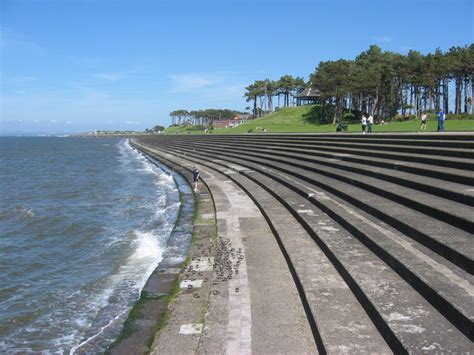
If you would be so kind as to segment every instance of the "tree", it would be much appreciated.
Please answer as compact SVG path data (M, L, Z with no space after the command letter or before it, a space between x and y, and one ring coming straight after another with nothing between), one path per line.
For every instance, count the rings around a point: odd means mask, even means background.
M253 108L252 113L254 117L257 117L257 99L261 93L260 91L260 87L258 86L256 82L252 84L245 88L246 92L244 96L245 97L247 102L249 101L253 101Z
M172 119L172 125L180 125L184 124L186 119L189 117L189 113L187 110L181 109L179 110L177 110L170 113L170 115Z
M334 124L342 119L344 105L344 101L351 89L351 78L352 62L347 60L339 59L341 60L335 61L321 62L316 71L311 78L311 83L320 90L324 103L328 102L334 105L336 109L332 120Z
M279 95L283 95L283 107L290 107L290 97L293 96L293 97L303 90L305 87L305 83L303 78L299 77L294 78L290 75L284 75L277 81L275 83L276 88L275 93L279 98Z
M320 90L322 98L322 110L315 110L320 114L327 114L326 121L335 123L343 118L345 111L350 110L349 114L355 117L364 112L370 113L379 119L390 119L398 114L410 114L419 115L421 111L436 111L442 108L446 113L450 110L449 90L454 88L455 96L453 101L455 113L473 113L474 81L474 44L463 47L453 47L446 54L437 48L434 53L425 54L412 50L405 55L383 50L374 44L361 53L353 60L342 59L334 61L321 62L310 77L311 84ZM295 78L290 75L285 75L275 82L269 79L256 81L247 87L245 95L246 99L253 102L253 116L258 117L273 110L273 97L278 96L278 106L280 106L280 96L283 96L283 107L289 107L293 98L305 87L303 78Z

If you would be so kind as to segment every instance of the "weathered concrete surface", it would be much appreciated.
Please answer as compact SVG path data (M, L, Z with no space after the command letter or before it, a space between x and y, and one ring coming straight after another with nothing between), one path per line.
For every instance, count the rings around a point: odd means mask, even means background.
M177 220L168 240L166 251L161 262L148 279L141 293L140 298L136 303L125 321L121 337L110 346L107 352L111 354L145 354L149 353L155 334L166 313L168 298L173 291L173 287L177 280L184 257L183 251L187 250L191 242L191 235L193 226L194 210L195 205L192 191L185 179L178 175L174 176L180 192L181 204ZM93 341L75 351L79 354L96 352L93 346L95 342ZM100 341L100 337L96 337L95 341Z
M266 354L270 353L303 354L317 353L313 335L295 285L285 260L266 221L249 197L236 185L223 175L212 171L206 167L197 165L214 198L216 209L218 234L213 271L212 281L209 289L201 288L199 294L209 292L209 300L205 317L199 313L199 306L195 304L195 298L184 290L172 305L168 324L160 333L154 344L154 354L178 353L182 354L191 353ZM199 328L204 319L203 329L199 342ZM190 169L190 163L184 160L179 162ZM176 157L163 156L174 161L180 161Z
M316 248L313 240L297 221L273 196L253 182L240 175L235 174L234 178L246 188L262 206L272 222L298 275L316 323L324 348L328 353L337 354L341 353L360 354L375 353L379 354L390 353L390 349L339 273L320 249ZM300 213L313 213L307 205L297 205ZM259 259L261 263L265 263L272 256L269 254ZM331 231L334 235L339 231L335 229Z
M179 290L176 298L168 307L168 318L154 340L151 353L156 354L190 354L195 352L201 335L205 312L207 305L212 275L212 263L214 251L215 237L216 233L213 202L205 185L201 184L200 191L195 193L197 206L193 232L193 243L190 250L189 262L179 276Z
M473 180L472 172L458 163L472 165L467 157L456 158L457 151L466 154L465 148L472 149L472 140L461 141L431 138L423 155L398 153L397 146L390 146L390 152L386 152L385 137L377 138L377 150L359 149L357 156L337 148L308 145L296 148L283 147L278 136L270 147L268 137L164 137L148 142L164 151L190 161L199 162L230 175L234 174L244 184L246 178L252 179L284 205L312 237L338 271L394 352L472 352L472 296L473 292L472 265L472 230L466 227L460 228L459 220L451 220L451 216L463 214L469 222L472 218L470 193ZM333 325L326 319L324 309L313 306L323 342L329 341L324 327L334 330L333 339L343 334L344 315L337 314L338 319ZM318 285L301 266L298 273L309 300L311 291L318 292ZM273 225L281 221L290 225L296 223L286 216L271 217ZM256 188L249 188L251 196L255 199L266 201ZM305 235L291 231L287 237L290 242L292 234L300 245ZM384 167L383 175L374 175L371 166ZM351 170L356 162L362 171L345 172L345 165ZM304 249L300 249L299 256L307 261L311 260ZM329 168L323 160L313 161L312 155L329 159ZM264 212L274 211L271 203L265 202ZM324 301L319 294L314 300L319 307ZM337 352L337 347L326 346L328 352ZM389 184L377 182L393 176ZM419 139L408 143L418 148ZM458 149L439 150L444 146ZM298 257L291 260L296 268ZM379 186L378 190L369 186Z

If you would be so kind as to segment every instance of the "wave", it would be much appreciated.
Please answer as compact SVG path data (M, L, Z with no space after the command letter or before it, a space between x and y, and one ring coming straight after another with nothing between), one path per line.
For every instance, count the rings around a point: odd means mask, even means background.
M131 234L134 236L134 251L126 260L115 274L110 276L109 280L105 283L108 285L102 292L93 302L104 312L111 313L112 317L95 317L103 320L97 324L88 324L96 330L86 335L80 343L71 348L70 354L72 354L103 336L109 329L114 327L118 328L119 324L128 311L129 307L118 309L113 307L108 303L111 298L117 299L126 298L131 294L135 294L137 300L148 279L158 265L162 260L165 249L159 240L161 237L152 231L147 231L133 230Z
M119 160L125 168L129 168L137 161L141 163L141 167L135 170L142 172L146 174L150 174L154 175L159 179L155 182L163 183L170 187L174 187L174 190L177 191L176 185L171 174L155 164L151 163L149 159L142 154L142 153L135 149L130 145L129 140L123 140L118 143L118 147L120 155Z
M18 218L18 217L22 218L26 218L26 219L34 217L36 213L33 209L22 205L18 205L11 208L3 209L5 210L0 210L0 219Z
M166 250L166 244L175 223L180 204L178 191L174 179L161 169L153 164L140 153L131 147L126 139L117 144L119 152L118 160L125 172L143 174L153 179L155 190L154 196L146 204L132 196L127 196L127 203L132 205L127 213L134 213L134 202L140 203L139 208L151 211L149 219L145 227L132 229L129 234L133 240L133 251L116 272L108 280L109 289L115 290L120 289L121 293L134 294L137 299L150 276L162 260ZM99 324L92 327L97 330L84 336L82 342L71 349L71 354L85 347L90 343L99 341L98 338L104 337L109 328L113 328L122 321L123 310L115 310L115 316L106 323ZM102 299L112 297L123 297L111 292L107 297L101 296Z
M32 182L41 174L50 186L37 186L37 198L20 200L14 193L10 196L12 203L5 203L0 210L0 221L8 237L0 240L1 262L8 268L3 280L9 288L1 287L0 292L7 297L0 305L0 323L9 324L8 328L0 327L0 350L8 352L80 352L90 349L100 352L106 348L120 332L124 319L145 285L149 277L171 248L167 246L180 208L179 194L174 178L167 172L131 147L127 140L119 140L104 148L101 141L59 141L54 142L56 148L44 155L53 165L41 164L28 172ZM63 169L74 173L75 184L56 182L47 174L59 165ZM57 154L57 147L74 143L67 151L74 158L60 160L68 154Z

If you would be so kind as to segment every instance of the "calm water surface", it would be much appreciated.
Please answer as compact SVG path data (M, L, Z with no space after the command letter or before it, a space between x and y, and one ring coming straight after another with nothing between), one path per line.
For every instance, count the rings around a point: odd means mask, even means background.
M179 209L179 194L173 179L130 147L127 140L108 138L0 138L0 352L73 352L79 346L107 331L109 337L101 344L104 348L116 337L122 325L117 323L120 316L127 313L150 274L162 258L167 240L175 223Z

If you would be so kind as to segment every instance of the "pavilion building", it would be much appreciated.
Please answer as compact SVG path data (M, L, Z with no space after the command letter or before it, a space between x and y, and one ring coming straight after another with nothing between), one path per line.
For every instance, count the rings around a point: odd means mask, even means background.
M296 105L298 106L307 105L320 104L321 102L321 94L319 90L315 87L314 86L310 86L305 89L299 94L295 96L296 100Z

